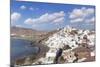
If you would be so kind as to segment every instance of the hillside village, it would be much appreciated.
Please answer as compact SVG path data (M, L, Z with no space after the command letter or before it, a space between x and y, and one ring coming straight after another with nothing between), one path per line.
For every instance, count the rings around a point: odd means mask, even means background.
M69 26L66 27L62 29L58 29L58 32L57 32L52 35L47 38L49 39L46 39L43 43L43 44L48 46L50 48L49 50L45 55L45 56L40 58L35 62L32 64L47 64L60 63L58 64L63 63L69 63L73 62L72 63L76 62L80 62L93 61L95 60L95 31L85 30L84 30L73 28Z

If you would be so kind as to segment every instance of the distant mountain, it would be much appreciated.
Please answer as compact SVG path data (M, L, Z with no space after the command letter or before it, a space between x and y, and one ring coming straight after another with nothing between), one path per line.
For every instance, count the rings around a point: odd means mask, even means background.
M11 27L11 34L22 35L28 36L35 35L42 35L47 33L48 32L34 30L32 29L27 28L15 27Z
M11 30L11 37L18 37L28 39L26 38L37 41L38 42L42 42L48 39L48 37L59 31L60 30L49 31L51 32L46 31L48 32L44 31L39 31L32 29L19 27L11 27L10 32Z

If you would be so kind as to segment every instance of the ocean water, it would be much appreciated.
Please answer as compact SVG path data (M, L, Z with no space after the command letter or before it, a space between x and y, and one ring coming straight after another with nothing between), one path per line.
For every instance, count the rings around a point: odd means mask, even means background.
M11 61L14 61L20 58L22 58L33 54L37 53L39 49L37 48L39 47L34 47L30 46L30 42L25 40L19 39L17 39L11 38L11 52L10 57L11 55Z

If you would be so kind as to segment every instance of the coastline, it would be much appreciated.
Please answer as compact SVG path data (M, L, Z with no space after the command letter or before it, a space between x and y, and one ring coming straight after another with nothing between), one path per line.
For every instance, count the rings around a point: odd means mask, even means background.
M49 46L48 48L47 46L37 42L34 42L34 41L23 38L19 37L12 37L10 38L23 39L29 41L30 41L30 47L38 47L39 49L40 50L36 53L28 56L26 56L18 59L14 62L15 63L10 65L22 65L20 66L24 65L27 66L25 65L30 65L36 61L40 58L45 56L46 52L49 50Z

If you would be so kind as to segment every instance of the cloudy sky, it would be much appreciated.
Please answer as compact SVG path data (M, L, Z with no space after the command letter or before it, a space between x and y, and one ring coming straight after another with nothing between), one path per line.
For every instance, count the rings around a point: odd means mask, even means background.
M53 30L55 29L64 27L68 25L78 28L87 29L94 29L95 19L95 8L94 6L86 5L80 5L64 4L56 4L52 3L54 4L48 3L32 2L27 2L17 1L13 0L11 3L11 26L16 26L21 27L30 28L38 30Z

